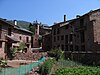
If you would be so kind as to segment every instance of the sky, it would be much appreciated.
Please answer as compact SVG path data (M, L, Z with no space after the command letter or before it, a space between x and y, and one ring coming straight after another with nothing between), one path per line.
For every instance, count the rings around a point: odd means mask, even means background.
M95 10L100 8L100 0L0 0L0 17L5 19L14 20L21 20L31 22L36 21L36 20L43 23L44 24L53 25L55 21L56 22L62 22L63 20L63 16L66 15L67 19L68 20L72 19L76 17L76 15L82 15L90 11L91 10Z

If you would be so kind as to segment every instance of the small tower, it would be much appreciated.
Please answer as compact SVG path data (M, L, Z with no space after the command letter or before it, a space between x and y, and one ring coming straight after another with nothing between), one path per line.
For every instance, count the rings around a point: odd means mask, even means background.
M33 24L33 25L35 28L35 32L33 42L33 46L34 48L38 48L39 46L39 40L38 42L39 36L39 22L38 24L37 19Z

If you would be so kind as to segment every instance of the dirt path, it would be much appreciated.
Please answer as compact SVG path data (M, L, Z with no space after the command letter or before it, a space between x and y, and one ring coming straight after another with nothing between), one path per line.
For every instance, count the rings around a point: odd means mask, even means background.
M17 68L21 65L29 64L34 62L38 62L38 61L26 60L7 60L7 65L11 67Z

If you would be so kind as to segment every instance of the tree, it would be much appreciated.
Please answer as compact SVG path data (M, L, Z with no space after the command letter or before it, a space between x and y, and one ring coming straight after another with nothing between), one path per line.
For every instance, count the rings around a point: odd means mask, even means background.
M35 27L30 23L29 27L29 31L33 32L32 33L33 36L35 33Z

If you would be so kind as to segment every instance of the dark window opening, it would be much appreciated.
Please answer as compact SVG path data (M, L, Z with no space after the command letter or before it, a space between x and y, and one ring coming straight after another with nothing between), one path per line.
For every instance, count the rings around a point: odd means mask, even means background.
M54 37L54 42L56 42L56 37Z
M80 27L83 27L84 25L84 19L82 19L84 18L80 19Z
M58 27L57 32L58 35L60 33L60 29Z
M26 37L26 42L29 42L29 37Z
M62 34L61 39L62 40L64 40L64 36Z
M8 35L12 36L11 35L11 28L8 28Z
M55 49L56 47L57 46L52 47Z
M84 32L80 32L81 42L82 43L86 42L85 41L85 37Z
M75 49L75 51L79 51L79 48L76 44Z
M59 36L57 36L57 40L59 40Z
M19 39L21 40L22 38L20 35Z
M71 33L70 36L70 43L73 39L73 37Z
M70 51L73 51L73 45L70 45Z
M69 27L69 25L67 25L66 24L65 29L68 29Z
M68 45L65 45L65 50L68 51Z
M60 45L58 45L57 47L59 50L60 46Z
M68 44L68 35L65 35L65 44Z
M64 45L61 45L61 49L64 50Z
M81 48L82 51L85 51L85 45L82 45Z
M53 34L56 35L56 29L54 29Z

